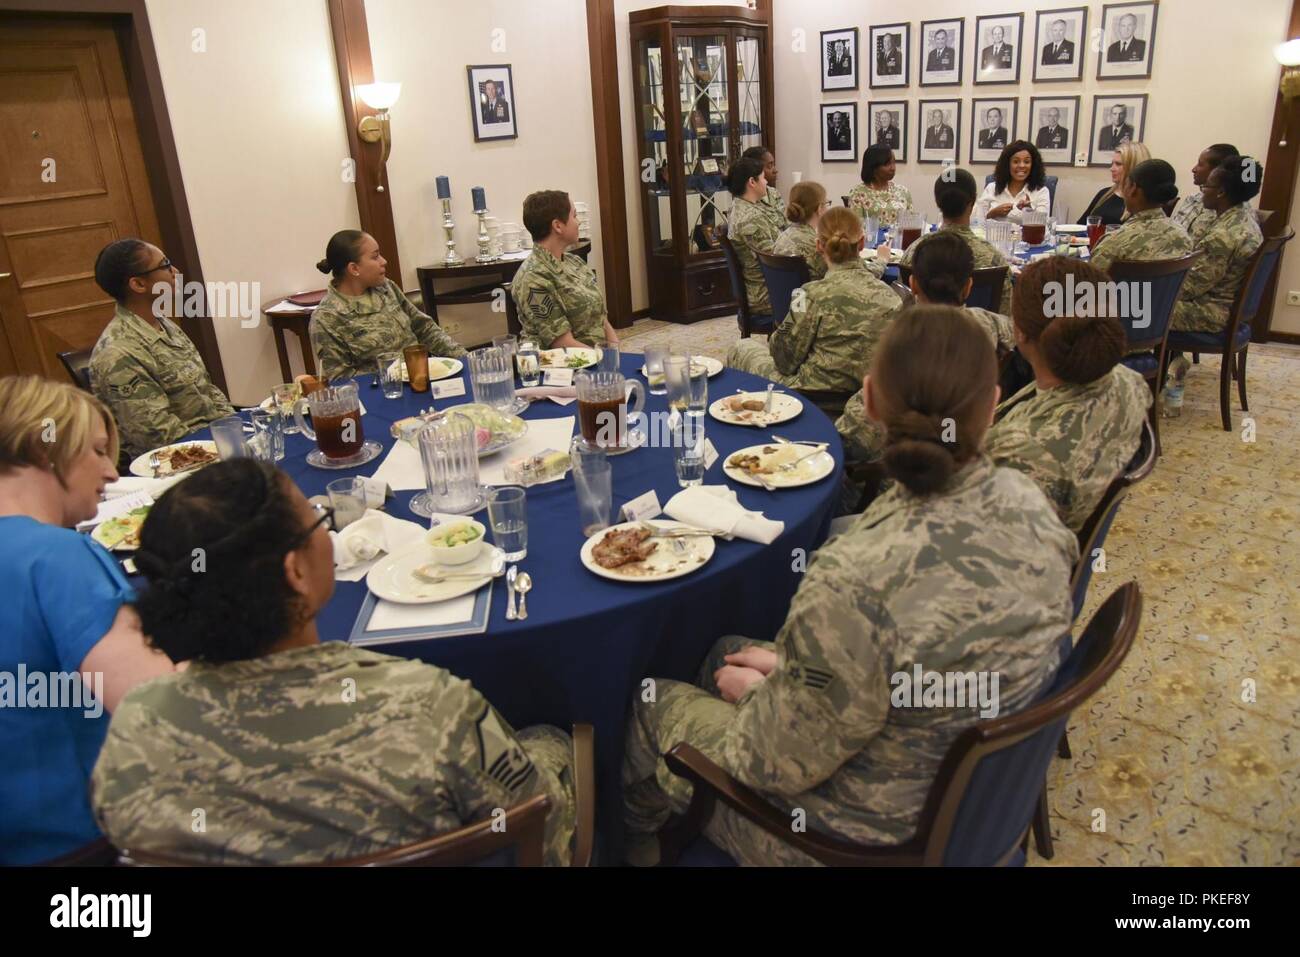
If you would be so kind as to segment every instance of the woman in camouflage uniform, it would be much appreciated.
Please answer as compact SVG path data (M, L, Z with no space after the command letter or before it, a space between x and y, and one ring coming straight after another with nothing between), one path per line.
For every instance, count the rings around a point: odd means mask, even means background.
M773 255L798 256L806 262L812 279L821 279L826 275L827 263L817 247L817 227L823 213L830 204L826 198L826 191L821 184L811 181L803 181L792 187L785 215L789 223L780 234L772 249Z
M986 441L986 451L997 464L1020 470L1035 480L1056 508L1063 522L1077 533L1097 507L1111 482L1121 474L1137 450L1153 395L1142 375L1120 364L1126 348L1125 330L1115 317L1077 317L1072 309L1053 319L1048 297L1072 276L1073 288L1080 294L1088 284L1106 283L1108 277L1093 265L1069 257L1051 257L1026 267L1016 285L1014 320L1016 345L1033 368L1035 381L999 405Z
M1203 189L1211 172L1226 160L1240 153L1232 144L1220 143L1209 146L1199 154L1197 162L1191 170L1195 190L1183 198L1171 216L1171 221L1185 229L1194 244L1198 244L1217 217L1218 213L1205 207L1203 199Z
M1192 251L1192 242L1183 228L1170 221L1164 212L1163 205L1177 196L1176 175L1171 165L1164 160L1154 159L1140 163L1121 186L1128 217L1118 230L1103 237L1092 252L1089 262L1098 269L1109 271L1111 264L1117 261L1149 261L1181 258Z
M819 221L817 247L829 266L826 278L810 282L795 293L789 316L775 328L766 344L748 338L737 341L726 358L728 366L766 377L793 388L847 392L857 386L888 318L899 302L895 293L867 270L859 255L864 242L861 220L850 209L830 209Z
M346 230L336 233L327 244L326 257L316 264L320 272L333 274L326 295L313 314L310 326L311 343L319 358L322 376L328 380L345 379L377 370L376 360L384 353L400 352L409 345L423 344L434 357L464 357L466 350L452 339L431 317L423 313L408 300L396 282L386 277L386 263L373 236L357 230Z
M149 682L127 694L116 711L92 778L92 804L102 830L116 846L186 858L197 864L306 864L372 853L430 838L545 792L553 803L545 827L545 862L567 865L575 813L569 737L558 729L540 725L517 734L470 684L430 665L318 639L316 616L334 591L332 510L311 505L287 476L264 463L242 458L212 465L163 494L143 526L137 562L151 584L136 606L152 645L191 665L183 672Z
M772 310L770 299L756 256L757 252L771 253L785 223L784 218L778 209L764 201L767 189L762 164L757 160L741 156L728 171L728 188L734 199L728 215L727 237L734 248L741 270L751 316L760 317L770 316Z
M985 331L959 309L919 306L899 316L881 339L867 384L868 410L885 430L884 468L896 483L845 531L816 551L773 643L721 638L705 661L698 686L657 678L652 699L637 697L622 771L630 861L649 864L658 857L654 833L689 801L690 785L670 773L660 756L680 742L688 743L813 832L867 845L897 844L911 838L941 760L957 736L978 721L980 707L948 701L938 706L911 708L898 691L914 665L929 673L998 675L995 712L1005 715L1026 707L1051 682L1059 662L1059 641L1071 625L1070 575L1079 546L1031 479L995 465L980 450L997 397L997 363ZM808 864L812 861L719 803L704 829L710 840L744 864Z

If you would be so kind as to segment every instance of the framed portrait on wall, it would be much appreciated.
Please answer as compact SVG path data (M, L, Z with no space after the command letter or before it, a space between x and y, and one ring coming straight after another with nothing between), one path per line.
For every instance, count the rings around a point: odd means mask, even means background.
M1029 138L1039 150L1045 164L1073 164L1080 103L1080 96L1065 97L1031 97L1029 109Z
M959 160L959 148L961 124L961 101L957 99L940 100L922 100L918 105L921 126L918 138L917 162L934 162L956 164Z
M908 101L873 101L868 104L869 128L869 145L886 145L894 152L896 161L902 163L906 162Z
M821 32L821 91L850 90L858 90L858 30L856 27Z
M1148 96L1144 94L1094 96L1089 159L1088 166L1110 166L1113 152L1124 142L1140 142L1143 137Z
M475 141L517 138L517 119L511 65L496 65L467 66L472 117Z
M977 98L972 101L971 116L972 128L970 142L970 163L996 163L1005 147L1016 139L1018 97L1002 97L998 98Z
M948 20L923 21L920 30L920 55L921 59L920 86L961 85L961 80L965 17Z
M1088 10L1084 7L1037 11L1033 77L1035 82L1078 81L1082 79L1085 49L1088 43L1087 24Z
M857 116L857 102L821 104L821 162L857 162L856 122Z
M870 88L904 88L909 85L910 67L910 23L900 23L871 27L869 35L871 47Z
M1101 49L1098 58L1097 80L1151 78L1156 34L1156 22L1158 10L1158 0L1142 2L1107 4L1103 7Z
M975 84L1018 83L1020 76L1020 63L1024 17L1022 13L989 16L981 16L976 19L975 34L976 65L974 77Z

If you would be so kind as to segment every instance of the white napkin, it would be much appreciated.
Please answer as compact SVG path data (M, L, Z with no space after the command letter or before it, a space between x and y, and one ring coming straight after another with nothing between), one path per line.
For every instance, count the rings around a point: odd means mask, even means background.
M192 471L164 478L158 478L131 476L123 476L106 486L102 496L107 500L143 491L148 493L155 499L171 486L193 474Z
M576 386L536 386L516 389L516 395L527 398L531 400L536 399L548 398L557 403L563 405L569 404L576 400Z
M735 537L768 545L784 532L784 522L767 519L761 512L747 510L740 505L735 492L727 486L702 485L688 488L674 495L665 506L664 512L674 520L703 529L716 529L725 533L722 537L729 540Z
M330 536L333 543L336 580L347 581L358 581L364 578L377 558L384 553L392 553L414 544L426 530L413 522L398 519L370 508L362 517L339 533L331 532Z

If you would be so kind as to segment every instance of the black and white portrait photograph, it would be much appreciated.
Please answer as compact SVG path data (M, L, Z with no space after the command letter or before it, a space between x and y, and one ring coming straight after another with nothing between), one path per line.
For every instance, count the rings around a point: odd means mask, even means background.
M869 33L871 54L870 73L870 86L875 89L888 87L901 88L909 86L910 66L910 23L900 23L871 27Z
M1104 5L1101 26L1102 35L1097 74L1097 79L1120 79L1149 78L1152 74L1152 61L1155 43L1158 0L1146 2L1111 4Z
M917 105L922 126L918 142L918 162L958 163L961 119L961 100L923 100Z
M821 87L822 91L845 90L856 90L858 86L858 38L859 32L857 28L844 29L821 32Z
M1123 142L1142 142L1147 98L1144 93L1131 95L1095 96L1093 106L1092 133L1090 139L1089 166L1109 166L1112 160L1112 154Z
M924 21L920 27L921 86L961 85L962 53L964 39L964 18L948 20Z
M998 98L977 98L972 101L971 108L972 129L970 143L970 163L996 163L1003 149L1016 138L1018 99L1014 97Z
M981 16L976 19L975 33L976 67L974 77L975 84L1007 83L1018 83L1020 76L1020 62L1023 28L1023 13L990 16Z
M857 162L858 147L856 137L857 106L856 102L821 104L821 162Z
M907 101L873 101L868 104L868 119L870 132L868 145L885 145L894 151L896 160L901 163L906 161L907 130L907 117L908 105Z
M1037 148L1046 164L1072 164L1076 135L1080 102L1080 96L1065 97L1031 97L1029 108L1028 138Z
M476 141L514 138L518 136L515 98L510 65L467 66L474 133Z
M1088 12L1085 7L1037 11L1035 37L1033 78L1035 82L1077 81L1082 79L1084 55L1088 42L1087 26Z

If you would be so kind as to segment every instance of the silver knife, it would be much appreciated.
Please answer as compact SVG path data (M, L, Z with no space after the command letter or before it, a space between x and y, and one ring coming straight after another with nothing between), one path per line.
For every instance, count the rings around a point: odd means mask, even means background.
M512 565L507 572L506 579L508 594L506 614L506 619L512 621L517 619L516 602L515 583L518 571L517 565Z

